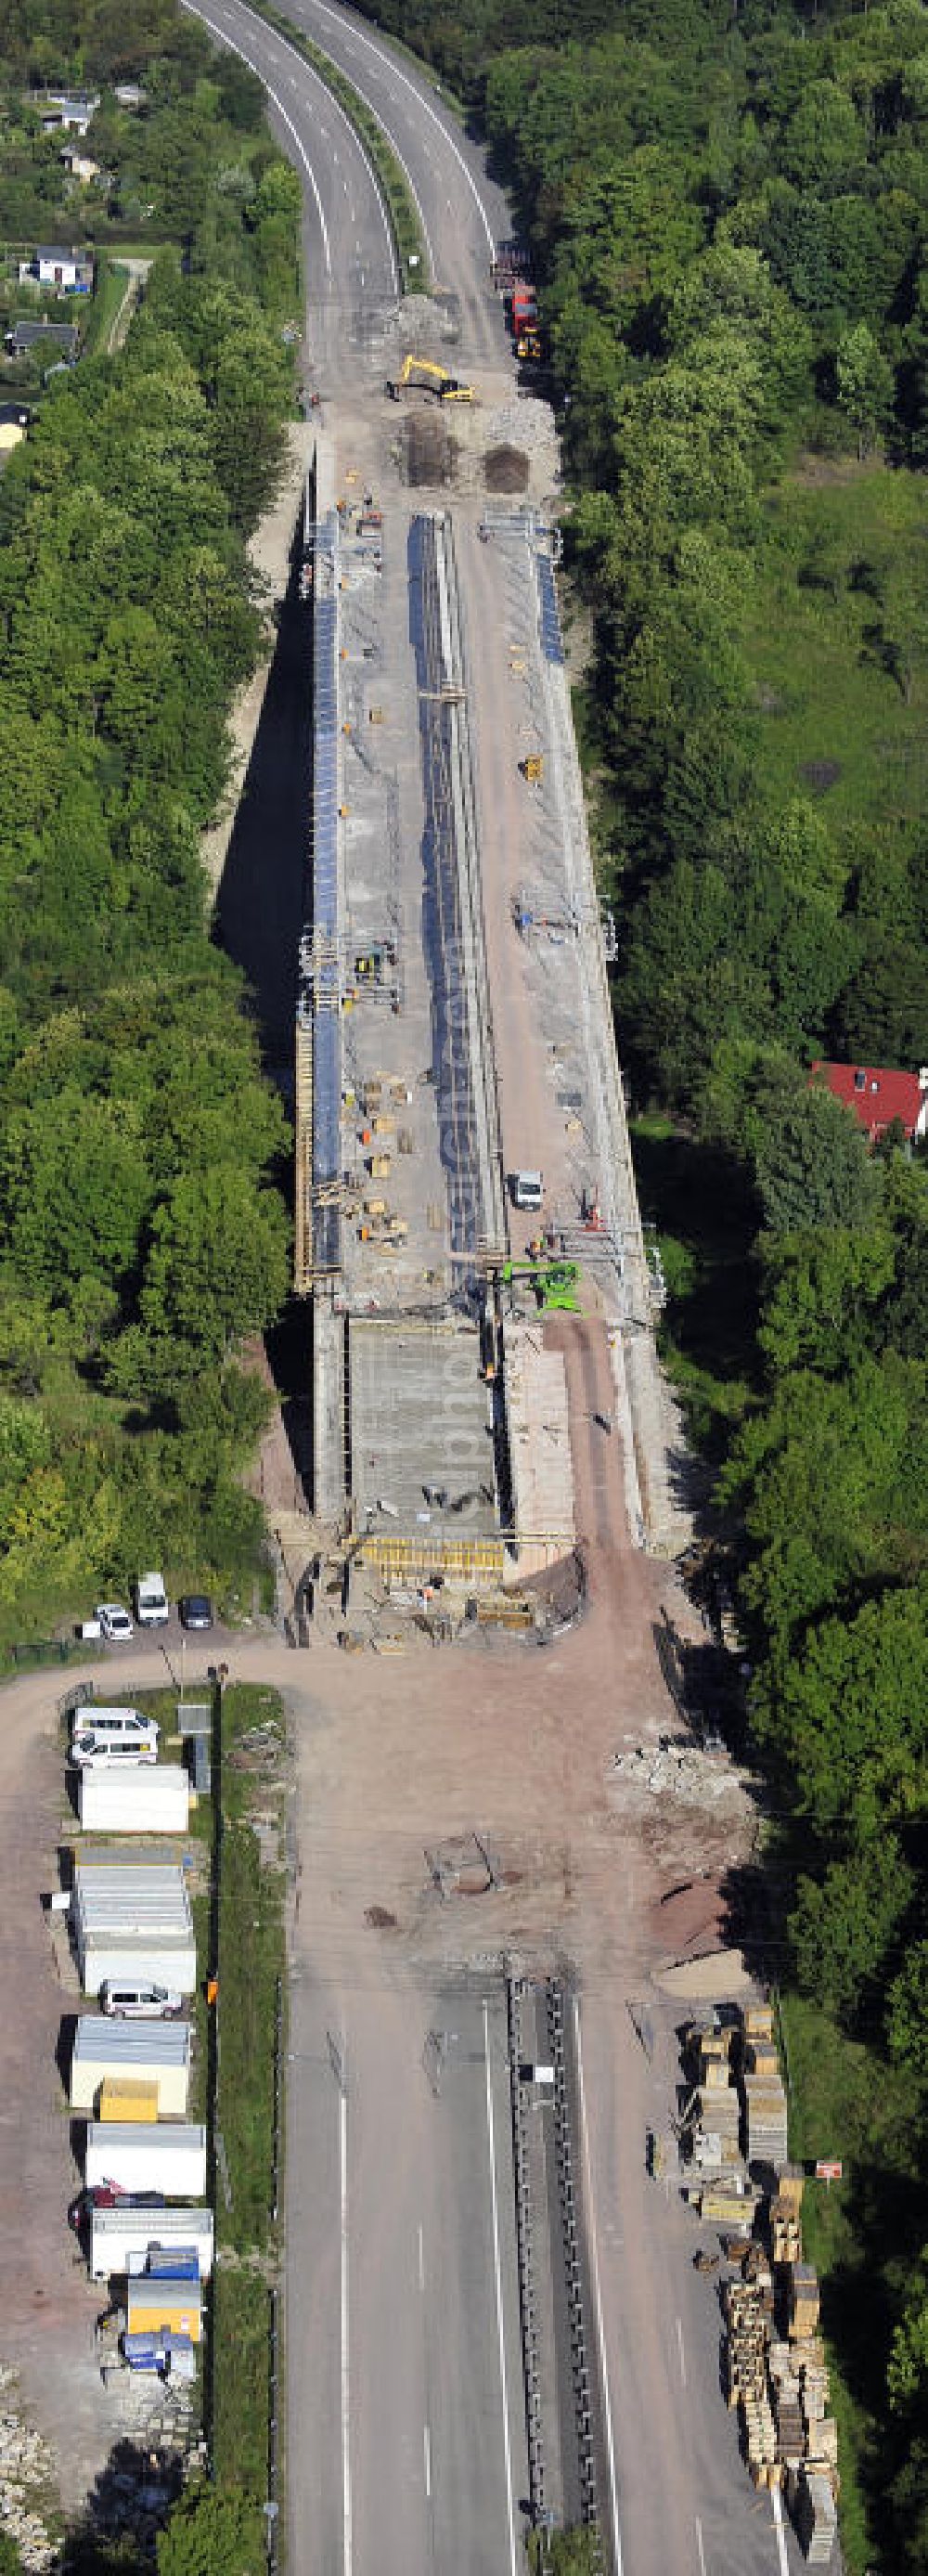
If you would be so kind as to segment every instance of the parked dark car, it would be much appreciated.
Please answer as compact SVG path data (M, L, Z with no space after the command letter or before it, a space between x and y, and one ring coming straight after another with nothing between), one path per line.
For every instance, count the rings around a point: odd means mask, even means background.
M212 1603L208 1596L201 1594L190 1594L181 1597L179 1604L179 1614L181 1622L185 1629L205 1631L213 1628L213 1614Z

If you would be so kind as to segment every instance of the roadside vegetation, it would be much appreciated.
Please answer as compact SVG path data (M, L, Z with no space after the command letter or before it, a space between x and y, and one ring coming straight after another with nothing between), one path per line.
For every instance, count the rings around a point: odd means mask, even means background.
M532 252L565 449L567 558L594 618L583 736L598 791L601 873L620 928L615 990L621 1054L633 1090L644 1215L655 1225L669 1291L662 1332L703 1462L705 1507L751 1663L748 1718L774 1812L765 1912L792 2045L794 2145L844 2158L846 2179L815 2220L840 2418L843 2534L849 2571L928 2569L928 1552L928 1178L892 1135L874 1159L845 1111L807 1081L814 1056L915 1070L928 1060L928 877L924 820L928 647L925 470L928 453L928 80L924 11L907 0L868 10L720 0L580 0L567 19L555 0L471 0L453 17L417 0L371 0L370 14L430 58L487 131Z
M94 0L48 12L34 0L10 0L0 37L8 123L0 122L0 210L22 230L26 207L15 195L23 85L34 79L99 86L102 101L88 139L113 174L113 199L137 228L144 208L160 250L122 352L89 358L48 384L30 434L0 481L0 700L5 786L0 837L0 1642L41 1633L149 1562L227 1595L251 1584L261 1561L262 1515L241 1481L266 1415L266 1395L238 1357L243 1340L277 1311L288 1284L288 1222L277 1180L287 1148L286 1119L264 1076L244 981L211 943L199 839L226 787L230 698L253 667L263 635L245 544L277 484L295 391L287 329L297 297L300 187L263 126L261 87L233 58L219 63L200 27L160 0L132 30ZM140 116L117 110L110 84L129 78L142 84L149 104Z
M278 2264L278 2232L275 2211L275 2064L283 2033L285 1852L284 1721L279 1695L260 1686L234 1685L222 1695L221 1811L216 1848L219 1887L218 1980L215 2032L217 2086L215 2123L217 2256L212 2309L212 2469L217 2494L243 2500L252 2515L231 2558L218 2555L216 2576L265 2576L267 2535L261 2509L268 2496L268 2449L271 2406L271 2304Z

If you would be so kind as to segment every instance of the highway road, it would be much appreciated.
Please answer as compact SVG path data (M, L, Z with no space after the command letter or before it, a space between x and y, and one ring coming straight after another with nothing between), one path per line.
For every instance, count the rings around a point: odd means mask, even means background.
M512 2162L504 1989L498 1976L433 1989L387 1974L378 1988L320 1983L314 1943L297 1952L292 1993L288 2101L287 2353L291 2398L287 2485L291 2568L414 2576L465 2566L471 2576L522 2576L526 2463L515 2258Z
M268 95L270 122L304 181L308 359L313 378L324 383L336 364L341 385L351 381L351 346L363 336L366 316L398 298L398 272L385 207L368 156L331 92L287 41L236 0L185 0L214 36L237 51L262 79ZM503 357L505 344L501 307L490 286L489 266L495 241L512 228L508 200L486 172L485 156L443 104L430 77L399 60L373 30L322 0L292 0L293 22L332 56L373 110L404 169L418 208L435 287L456 300L463 348L470 362Z
M349 10L330 5L330 0L288 0L286 14L348 74L353 85L376 115L406 174L419 211L435 287L459 298L465 347L474 359L501 353L502 343L498 304L489 289L488 267L496 242L512 231L511 209L503 190L489 177L484 150L469 138L442 99L434 78L394 52L374 27Z
M260 77L267 91L270 121L285 152L299 172L304 186L304 253L307 311L307 360L314 380L324 379L337 357L340 378L350 377L351 346L363 330L365 313L397 300L400 278L386 209L368 156L333 94L292 47L237 0L185 0L215 39L231 47Z

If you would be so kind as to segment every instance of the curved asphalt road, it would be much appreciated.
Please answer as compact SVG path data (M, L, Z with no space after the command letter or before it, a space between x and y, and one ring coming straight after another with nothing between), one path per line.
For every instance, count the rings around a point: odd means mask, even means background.
M488 177L485 152L465 135L456 118L444 104L434 79L392 49L380 32L351 11L326 0L287 0L286 14L344 70L374 113L405 171L418 206L436 287L459 296L468 347L473 340L475 356L501 346L501 337L485 338L486 316L500 311L490 289L489 266L496 241L512 231L511 211L502 189Z
M308 344L314 373L325 372L338 354L339 373L350 373L351 340L361 328L364 310L395 302L399 292L398 268L387 214L373 169L355 130L325 84L292 47L237 0L186 0L186 4L218 41L231 47L258 75L266 88L270 121L284 150L298 171L304 186L304 251Z
M313 360L325 369L338 356L339 375L350 375L351 321L360 334L364 311L398 298L398 277L387 218L373 168L331 92L298 53L239 0L185 0L218 40L233 47L257 73L267 89L271 124L303 180L306 205L304 238L310 346ZM404 170L420 216L435 286L458 301L462 348L473 361L503 356L505 344L501 307L491 288L489 270L494 243L512 229L505 193L487 176L486 155L463 132L427 73L407 64L370 26L328 0L290 0L288 15L343 70L375 115Z

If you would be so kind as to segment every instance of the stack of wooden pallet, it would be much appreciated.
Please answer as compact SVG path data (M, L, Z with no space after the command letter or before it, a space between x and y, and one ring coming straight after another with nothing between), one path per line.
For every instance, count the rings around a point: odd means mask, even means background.
M777 2457L782 2467L798 2466L805 2456L805 2438L800 2381L793 2367L790 2346L771 2345L768 2354L768 2366L777 2430Z
M743 2037L746 2044L763 2043L771 2043L773 2039L773 2010L769 2003L758 2002L745 2005L742 2016Z
M733 2279L726 2287L724 2305L727 2329L726 2362L728 2405L739 2407L749 2470L755 2485L769 2485L776 2461L776 2431L767 2382L766 2357L769 2317L765 2291L755 2284Z
M788 2335L791 2343L801 2342L815 2336L819 2317L819 2287L817 2275L813 2267L802 2262L794 2262L788 2268Z
M735 2187L734 2182L727 2183L723 2179L705 2189L696 2196L700 2216L707 2224L743 2233L746 2237L754 2226L759 2196L756 2192Z
M698 2159L704 2168L712 2162L714 2168L737 2165L739 2158L739 2103L737 2091L729 2079L729 2071L726 2065L713 2070L715 2080L699 2088L696 2100L696 2123L694 2133L694 2153L697 2139L703 2140ZM717 2141L717 2149L708 2147L708 2140Z
M772 2259L776 2266L796 2263L802 2259L801 2210L804 2186L804 2174L801 2166L787 2166L779 2173L776 2191L771 2200L769 2214Z
M736 2278L724 2284L723 2307L727 2331L726 2352L727 2403L733 2408L742 2398L757 2398L766 2389L766 2321L760 2295L754 2286Z
M829 2564L836 2535L836 2509L833 2489L828 2477L802 2466L790 2475L787 2486L788 2502L799 2540L808 2564L823 2566Z
M746 2069L742 2077L745 2117L745 2152L749 2164L777 2169L785 2163L787 2156L787 2109L785 2092L779 2073L762 2074Z
M770 2203L770 2227L772 2260L775 2266L793 2264L801 2260L802 2250L801 2224L798 2215L790 2205L778 2196Z

